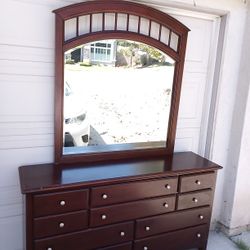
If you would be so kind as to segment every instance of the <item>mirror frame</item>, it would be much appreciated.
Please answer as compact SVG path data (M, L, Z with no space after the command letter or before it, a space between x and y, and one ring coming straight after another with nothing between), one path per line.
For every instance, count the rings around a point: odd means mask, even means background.
M121 0L97 0L70 5L53 11L56 15L55 66L55 164L65 164L91 162L96 162L112 160L137 158L161 156L172 154L174 150L180 96L186 49L187 38L189 29L177 20L166 14L149 6ZM165 53L175 60L175 68L173 81L173 85L166 143L166 147L158 148L148 147L144 149L127 149L119 151L113 151L90 153L86 153L71 155L63 155L63 126L64 120L63 116L64 90L64 52L79 45L95 41L107 39L125 39L144 43L154 47ZM75 36L67 40L65 38L65 30L66 22L72 18L76 21L76 28ZM79 34L79 18L84 15L90 15L89 32L83 34ZM105 30L105 13L114 13L115 17L114 30ZM98 31L92 31L92 22L94 14L102 14L102 28ZM126 30L117 30L117 18L119 14L123 14L127 15L127 19ZM131 15L138 16L138 32L133 31L129 31L129 19ZM149 28L148 35L140 33L140 29L141 17L149 21ZM157 39L151 35L151 27L153 23L159 24L159 36ZM164 27L169 30L169 38L167 43L161 42L161 32ZM172 49L170 43L172 34L178 35L178 43L177 50Z

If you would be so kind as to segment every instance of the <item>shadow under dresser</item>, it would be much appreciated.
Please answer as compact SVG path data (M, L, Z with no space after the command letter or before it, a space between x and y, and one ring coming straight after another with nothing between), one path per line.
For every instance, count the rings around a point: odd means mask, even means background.
M193 248L205 250L207 242L217 171L221 167L191 152L173 154L162 158L157 158L90 165L62 166L58 167L51 164L24 166L19 168L21 187L22 192L25 196L26 208L26 250L87 250L91 249L114 250L181 250Z

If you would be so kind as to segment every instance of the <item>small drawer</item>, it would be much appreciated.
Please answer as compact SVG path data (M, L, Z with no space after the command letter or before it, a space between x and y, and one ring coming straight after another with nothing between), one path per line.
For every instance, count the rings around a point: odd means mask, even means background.
M173 211L175 208L175 204L176 196L168 196L163 198L157 198L153 199L127 203L105 207L92 209L90 213L90 226L94 227L107 224L110 224L127 220L130 220L154 215L161 214Z
M114 246L107 247L103 248L98 248L98 250L132 250L132 242L130 242L128 243L122 244Z
M212 190L207 190L209 191L196 192L187 194L183 194L179 195L178 200L178 210L185 209L202 206L209 205L211 204L213 196Z
M205 174L196 175L186 176L182 176L180 179L180 192L187 192L204 189L213 188L215 184L216 178L216 173L209 173Z
M204 207L206 208L201 208L166 214L138 220L136 222L136 239L141 238L148 237L154 235L185 228L202 224L209 223L211 214L211 207Z
M134 224L132 221L127 223L117 224L115 225L103 227L95 229L90 229L85 231L58 236L43 239L35 241L35 246L34 250L85 250L96 249L107 246L118 244L125 242L132 241L133 237L133 232Z
M174 250L185 249L198 248L202 248L206 242L208 235L208 225L202 225L204 226L199 226L170 233L164 234L158 235L160 236L149 237L145 239L140 240L136 240L134 246L134 250Z
M166 178L157 180L149 181L143 181L123 184L101 187L93 188L91 191L91 206L94 207L102 206L117 203L132 201L140 199L150 198L168 195L171 194L175 194L177 191L177 178Z
M88 205L88 190L79 190L75 191L61 192L48 194L36 195L34 197L34 216L36 217L55 214L68 212L87 209Z
M34 234L35 238L39 238L51 236L70 232L86 229L88 224L88 218L87 211L79 211L81 212L76 212L59 215L36 218L34 220Z

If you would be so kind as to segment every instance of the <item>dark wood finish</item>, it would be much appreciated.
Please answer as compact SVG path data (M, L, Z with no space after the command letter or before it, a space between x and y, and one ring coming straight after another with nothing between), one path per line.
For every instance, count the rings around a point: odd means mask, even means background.
M206 191L196 192L188 194L183 194L179 195L178 200L178 208L179 210L184 209L192 208L201 206L210 205L211 201L212 203L213 194L211 190Z
M54 143L55 143L55 148L54 146L55 154L55 162L59 162L62 156L63 144L63 139L61 131L59 136L58 132L63 130L63 114L62 109L64 101L64 88L61 87L64 82L64 74L61 72L64 72L64 54L63 50L64 32L64 20L57 15L56 18L56 33L55 44L56 42L55 51L55 105L55 126L54 130L56 139Z
M143 250L145 246L149 250L181 250L195 248L199 248L203 247L207 238L208 234L208 229L207 225L202 225L204 226L199 226L170 233L164 234L157 236L151 237L144 239L135 241L134 250ZM202 235L199 239L198 236L197 238L198 234Z
M100 250L132 250L132 242L127 243L114 246L102 248L97 249Z
M107 205L111 204L124 202L142 199L159 196L162 196L171 194L175 194L177 191L177 178L166 178L164 179L149 181L130 183L94 188L91 191L91 206L94 207Z
M196 191L181 193L181 182L193 185L193 181L200 177L214 180L218 169L222 167L190 152L186 153L178 153L162 158L124 161L102 164L94 164L55 168L53 164L23 167L19 169L22 192L27 195L26 206L27 250L47 250L51 248L55 250L64 250L112 249L140 249L141 245L145 243L150 244L150 249L160 250L162 245L168 249L184 250L193 247L205 250L207 241L215 182L206 189L195 189ZM66 213L56 206L63 199L71 211ZM200 225L204 225L201 238L194 239L194 234ZM104 191L108 195L107 199L111 198L108 204L99 199ZM57 229L61 222L65 223L63 228ZM135 246L131 247L131 241L136 241ZM193 198L198 198L198 203L193 202ZM165 190L168 183L172 188ZM163 206L166 201L168 207ZM146 230L147 225L151 228ZM102 215L107 216L102 219Z
M113 0L108 1L102 0L90 1L68 6L54 11L56 15L56 64L55 113L55 160L56 164L65 163L94 162L103 162L112 159L116 159L141 158L151 156L161 156L173 153L176 130L177 118L179 105L181 85L186 47L187 36L189 29L177 20L167 14L148 6L132 2ZM116 39L126 39L133 40L145 43L155 47L166 53L176 61L175 70L173 81L173 87L169 120L168 125L168 131L166 141L166 146L159 148L155 148L153 144L148 143L144 149L136 147L136 145L122 147L117 151L108 147L106 152L91 153L86 151L82 154L70 155L62 155L63 143L63 98L64 80L63 82L64 69L62 66L64 62L63 52L81 44L97 40L110 39ZM108 31L92 32L92 13L116 13L115 27L117 28L117 13L122 13L127 14L128 18L127 23L127 27L129 24L129 16L134 15L150 20L149 35L147 36L134 32L113 30L115 31ZM81 36L77 36L69 41L64 41L64 22L69 19L78 18L78 16L90 14L90 33ZM163 43L158 39L150 37L152 20L157 23L162 27L163 26L179 35L179 44L177 53L167 45ZM138 28L141 25L138 22Z
M131 241L133 238L133 222L127 222L129 223L124 223L100 228L96 229L90 229L85 231L74 233L38 240L35 241L35 250L46 250L51 247L54 250L87 250L94 249L114 244L118 244L124 242ZM124 236L121 236L121 232L124 232Z
M84 164L74 165L67 167L60 165L56 167L54 164L46 164L20 167L19 170L21 189L23 194L30 193L44 193L53 191L68 190L98 185L100 186L121 183L121 181L127 182L143 180L149 180L157 178L171 177L179 175L192 174L198 174L204 172L214 171L221 168L220 166L191 152L184 152L166 156L163 158L155 158L149 159L117 162L102 164Z
M79 190L77 191L69 192L64 192L48 194L35 195L34 198L34 216L37 217L47 215L62 213L79 210L86 209L88 206L88 190Z
M135 202L126 203L118 205L113 205L113 206L91 209L90 214L90 226L94 227L107 224L124 221L131 220L138 218L141 218L154 215L161 214L173 211L175 208L175 204L176 196L166 196L168 197L154 199L146 200ZM107 218L103 220L102 218L103 214Z
M215 185L216 175L213 173L207 173L209 174L194 175L196 176L190 175L192 176L182 176L180 179L180 192L188 192L196 190L206 189L211 188Z
M25 198L25 217L26 225L25 223L26 237L26 250L33 250L33 197L31 194L27 194Z
M175 212L158 216L148 218L144 219L140 219L136 221L136 238L141 238L148 237L154 235L185 228L202 224L206 224L210 222L211 211L210 207L200 208L196 209L183 211L179 212Z
M35 238L39 238L51 236L59 234L67 233L71 232L78 231L85 229L88 227L88 215L87 211L79 211L81 212L76 212L58 215L44 217L36 218L34 220L34 236Z

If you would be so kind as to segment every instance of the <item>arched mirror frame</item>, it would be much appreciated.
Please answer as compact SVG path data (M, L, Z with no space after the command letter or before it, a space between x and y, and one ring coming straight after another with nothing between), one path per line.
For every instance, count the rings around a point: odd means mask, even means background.
M181 23L172 17L160 11L145 5L119 0L97 0L75 4L58 9L53 12L56 14L56 47L55 70L55 162L56 164L104 161L109 160L162 156L173 153L174 148L180 95L184 64L187 38L189 29ZM175 60L175 68L170 113L168 125L168 132L166 142L166 147L158 148L135 149L118 151L112 151L96 153L69 155L63 155L63 122L64 124L63 111L64 83L64 52L79 45L99 40L104 40L106 39L125 39L132 40L144 43L154 47L165 53ZM126 28L122 30L118 28L118 18L120 14L126 15L127 19ZM75 26L75 31L70 38L65 37L65 31L68 25L72 20ZM83 31L80 30L79 21L81 17L89 17L88 27ZM130 17L137 17L138 21L138 29L131 31L129 25ZM106 28L105 21L108 14L112 14L114 18L113 28ZM93 29L94 15L102 16L101 26L97 29ZM141 31L141 27L142 20L148 22L148 30L146 33ZM178 43L172 47L171 40L175 38ZM166 31L169 31L168 39L162 37L164 31L166 36ZM152 31L154 27L158 27L158 34Z

